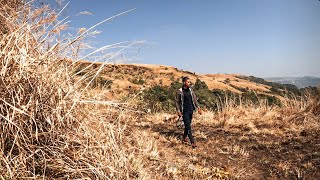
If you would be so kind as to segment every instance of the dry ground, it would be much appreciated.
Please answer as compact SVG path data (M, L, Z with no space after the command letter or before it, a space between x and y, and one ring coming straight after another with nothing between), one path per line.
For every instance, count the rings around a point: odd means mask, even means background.
M156 179L170 178L181 179L188 179L192 178L199 179L207 178L220 179L317 179L320 175L320 134L318 130L314 129L290 129L289 119L283 120L278 117L278 120L269 120L265 122L257 120L251 120L237 119L239 123L231 122L235 120L231 118L222 120L220 116L209 113L200 116L196 114L193 123L193 130L198 147L194 149L188 144L182 143L181 136L184 130L176 126L176 118L166 115L161 114L143 117L134 122L128 122L128 133L138 134L140 133L145 134L150 141L154 141L158 150L157 156L148 158L150 167L162 167L163 169L151 168L153 175ZM265 114L262 118L266 118L269 114Z

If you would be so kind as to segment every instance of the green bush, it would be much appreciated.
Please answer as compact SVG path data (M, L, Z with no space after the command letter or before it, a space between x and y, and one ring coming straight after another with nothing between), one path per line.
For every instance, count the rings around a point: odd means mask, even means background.
M203 81L202 81L199 79L197 79L195 83L194 88L196 90L203 90L201 89L209 90L207 84Z
M222 82L225 84L229 84L230 83L230 79L228 78L227 78Z
M170 112L175 111L175 96L178 89L182 87L182 83L178 81L172 81L171 85L169 86L165 86L157 85L143 91L143 92L140 96L141 102L140 102L142 107L143 106L149 109L153 112Z
M202 107L204 107L207 109L212 109L210 110L216 109L216 106L217 100L214 95L213 95L211 90L210 90L205 82L200 80L201 79L197 79L195 83L194 88L193 88L197 97L199 105Z
M218 110L218 108L224 107L225 99L229 98L233 99L236 105L243 101L251 102L258 105L260 102L260 100L266 99L269 105L281 105L280 100L274 96L265 95L261 94L257 94L253 91L251 91L247 88L238 88L243 94L239 94L229 91L225 91L217 89L210 90L204 81L197 79L193 87L193 89L197 97L199 105L203 108L214 111ZM161 111L170 112L175 111L175 96L178 90L178 89L182 87L182 83L177 80L172 82L170 86L165 86L157 85L150 88L146 90L142 93L141 99L141 103L148 108L150 108L152 112L163 112Z
M259 101L264 99L267 100L268 104L268 105L272 105L281 106L281 102L277 97L273 96L271 96L263 94L257 94L253 91L247 91L243 93L242 92L241 97L243 100L247 100L257 105L261 102Z
M171 111L174 109L174 97L170 91L168 86L163 86L157 85L145 90L142 94L142 100L144 100L140 103L144 103L144 106L147 106L152 112Z

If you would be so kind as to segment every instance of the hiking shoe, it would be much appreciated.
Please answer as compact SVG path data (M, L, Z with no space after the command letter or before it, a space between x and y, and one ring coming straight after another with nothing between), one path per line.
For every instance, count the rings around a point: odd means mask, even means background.
M198 146L194 143L191 144L192 148L196 148Z

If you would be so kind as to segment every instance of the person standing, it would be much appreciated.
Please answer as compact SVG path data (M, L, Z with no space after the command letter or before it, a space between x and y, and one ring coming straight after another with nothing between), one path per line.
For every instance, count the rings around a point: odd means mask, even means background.
M199 114L203 114L200 108L199 107L195 93L192 90L190 86L191 86L191 82L189 78L190 77L183 77L182 79L183 87L181 88L177 91L175 100L176 104L176 108L178 116L180 117L182 116L185 127L182 141L187 142L187 137L189 138L191 145L193 148L197 147L193 137L192 132L191 126L193 113L194 110L198 109Z

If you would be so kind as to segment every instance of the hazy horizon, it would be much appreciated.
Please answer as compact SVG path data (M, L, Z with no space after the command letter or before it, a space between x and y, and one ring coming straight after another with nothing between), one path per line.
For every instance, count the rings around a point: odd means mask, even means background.
M136 8L135 10L97 27L96 30L103 31L93 41L92 46L98 47L119 42L141 40L146 42L121 54L123 59L128 63L160 64L172 66L185 70L203 74L214 74L218 73L250 75L260 77L300 77L307 76L320 77L320 45L320 22L320 2L316 0L286 0L280 1L276 0L264 1L247 0L241 1L224 1L220 0L212 1L152 1L99 1L71 0L66 14L71 13L70 26L74 28L89 27L107 18L130 9ZM85 11L93 14L85 16L78 14Z

